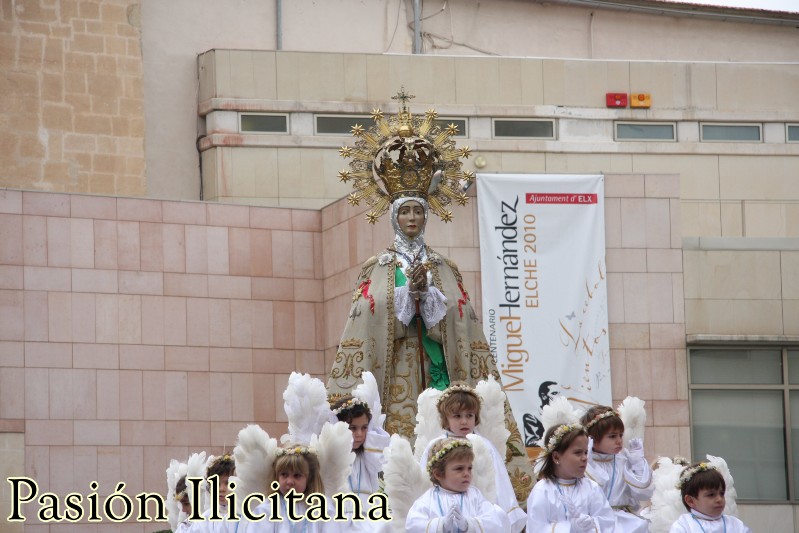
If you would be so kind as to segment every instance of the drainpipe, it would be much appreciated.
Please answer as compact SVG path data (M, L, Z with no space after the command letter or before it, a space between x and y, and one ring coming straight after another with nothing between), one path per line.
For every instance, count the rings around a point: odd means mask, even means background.
M416 54L422 54L421 45L421 36L420 13L420 5L419 0L414 0L413 3L414 30L413 53Z
M282 50L282 40L283 36L282 23L282 0L276 0L276 50Z

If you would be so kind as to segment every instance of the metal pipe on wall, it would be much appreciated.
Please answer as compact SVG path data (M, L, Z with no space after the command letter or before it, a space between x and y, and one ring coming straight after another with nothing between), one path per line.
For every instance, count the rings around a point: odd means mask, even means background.
M276 50L282 50L282 0L276 0Z
M421 32L420 9L420 0L413 0L414 33L413 50L413 54L422 54L421 45Z

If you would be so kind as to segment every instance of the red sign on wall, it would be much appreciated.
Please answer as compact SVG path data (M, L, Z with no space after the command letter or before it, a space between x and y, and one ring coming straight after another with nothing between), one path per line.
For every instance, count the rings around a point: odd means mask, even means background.
M585 193L586 194L563 193L525 193L527 204L597 204L597 194Z

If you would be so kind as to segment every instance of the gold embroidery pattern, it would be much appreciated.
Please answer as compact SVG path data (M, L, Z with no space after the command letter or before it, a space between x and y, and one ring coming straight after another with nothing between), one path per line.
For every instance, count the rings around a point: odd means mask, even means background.
M361 364L364 359L364 354L362 350L354 353L346 353L340 350L336 353L335 362L336 364L331 371L331 378L335 380L342 378L351 377L355 379L360 379L364 370Z
M525 502L527 497L532 489L533 481L532 477L518 468L508 473L512 484L517 501L521 502Z
M388 274L388 283L386 288L387 294L385 311L387 318L386 353L386 361L391 361L395 369L394 358L394 329L395 325L394 304L395 278L396 255L392 254L392 260L387 264ZM384 381L382 389L384 391L389 390L391 372L389 368L384 373Z
M352 338L341 341L340 348L360 348L363 344L364 341L361 339Z
M470 345L471 349L474 350L483 350L488 351L490 350L490 346L485 342L480 340L474 340Z

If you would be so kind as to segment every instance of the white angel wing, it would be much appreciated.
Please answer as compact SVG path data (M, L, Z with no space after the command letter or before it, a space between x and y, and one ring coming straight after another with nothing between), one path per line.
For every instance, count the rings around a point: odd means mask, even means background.
M492 375L487 380L479 382L475 388L482 401L479 426L476 428L482 436L490 441L504 459L510 433L505 424L505 401L506 397L500 383L495 380Z
M736 500L737 496L737 492L734 486L734 481L729 468L726 462L723 458L710 455L706 455L708 463L716 467L716 468L722 475L725 481L726 487L725 497L726 503L724 513L734 516L737 516L737 504Z
M414 446L415 454L417 461L421 460L422 454L430 442L435 438L441 436L443 429L441 426L439 413L437 407L437 402L443 392L433 388L428 388L420 394L417 400L418 406L416 418L416 424L414 432L417 436Z
M369 425L371 429L383 428L386 417L386 415L382 413L382 409L378 386L376 380L371 372L366 371L362 373L362 383L357 386L353 392L353 396L359 399L367 404L371 412L372 418Z
M572 406L566 397L559 395L543 408L541 417L544 433L550 428L558 425L578 423L580 418L578 413ZM538 444L539 446L544 447L545 445L543 442L543 435Z
M190 456L187 462L187 486L189 489L189 498L193 511L196 504L202 514L209 506L210 495L206 489L207 483L205 479L206 473L206 452L204 452L195 453ZM188 478L201 478L200 488L201 502L193 502L193 494L192 485L188 483Z
M270 494L270 484L274 475L274 462L278 445L276 439L272 438L258 425L249 425L239 431L237 444L234 450L234 455L236 463L236 473L239 480L235 490L240 494L247 495L253 493Z
M628 396L619 406L617 410L624 425L624 445L626 448L630 440L636 438L643 439L647 417L644 401L636 397Z
M347 479L355 459L355 454L352 450L353 442L352 434L347 423L343 422L323 425L319 436L313 435L311 441L311 446L316 448L320 467L320 474L326 495L333 495L339 492L348 492Z
M666 457L662 457L657 460L657 465L653 472L654 493L651 498L651 503L647 516L650 521L650 533L668 533L672 525L685 511L681 501L680 490L676 488L681 473L684 467L682 465L673 463L671 459Z
M390 443L383 453L386 460L383 472L385 484L385 491L388 497L392 516L392 526L395 532L403 532L408 512L415 501L427 490L433 486L425 470L420 467L417 460L414 456L409 442L397 434L393 434Z
M166 508L167 512L167 516L170 528L174 532L177 528L178 524L186 518L185 514L182 512L180 503L175 499L176 493L176 485L180 478L187 474L187 465L176 460L172 459L169 466L166 470L167 486Z
M288 435L284 435L280 440L284 443L288 441L299 444L307 445L310 441L312 435L319 434L324 424L330 420L331 416L330 406L327 400L327 393L324 383L320 380L309 375L293 372L290 376L287 387L283 394L284 407L288 420Z
M475 457L473 465L473 473L472 478L474 486L479 489L482 494L489 502L496 502L496 475L491 452L484 441L479 435L470 434L466 437L472 444L473 452Z

